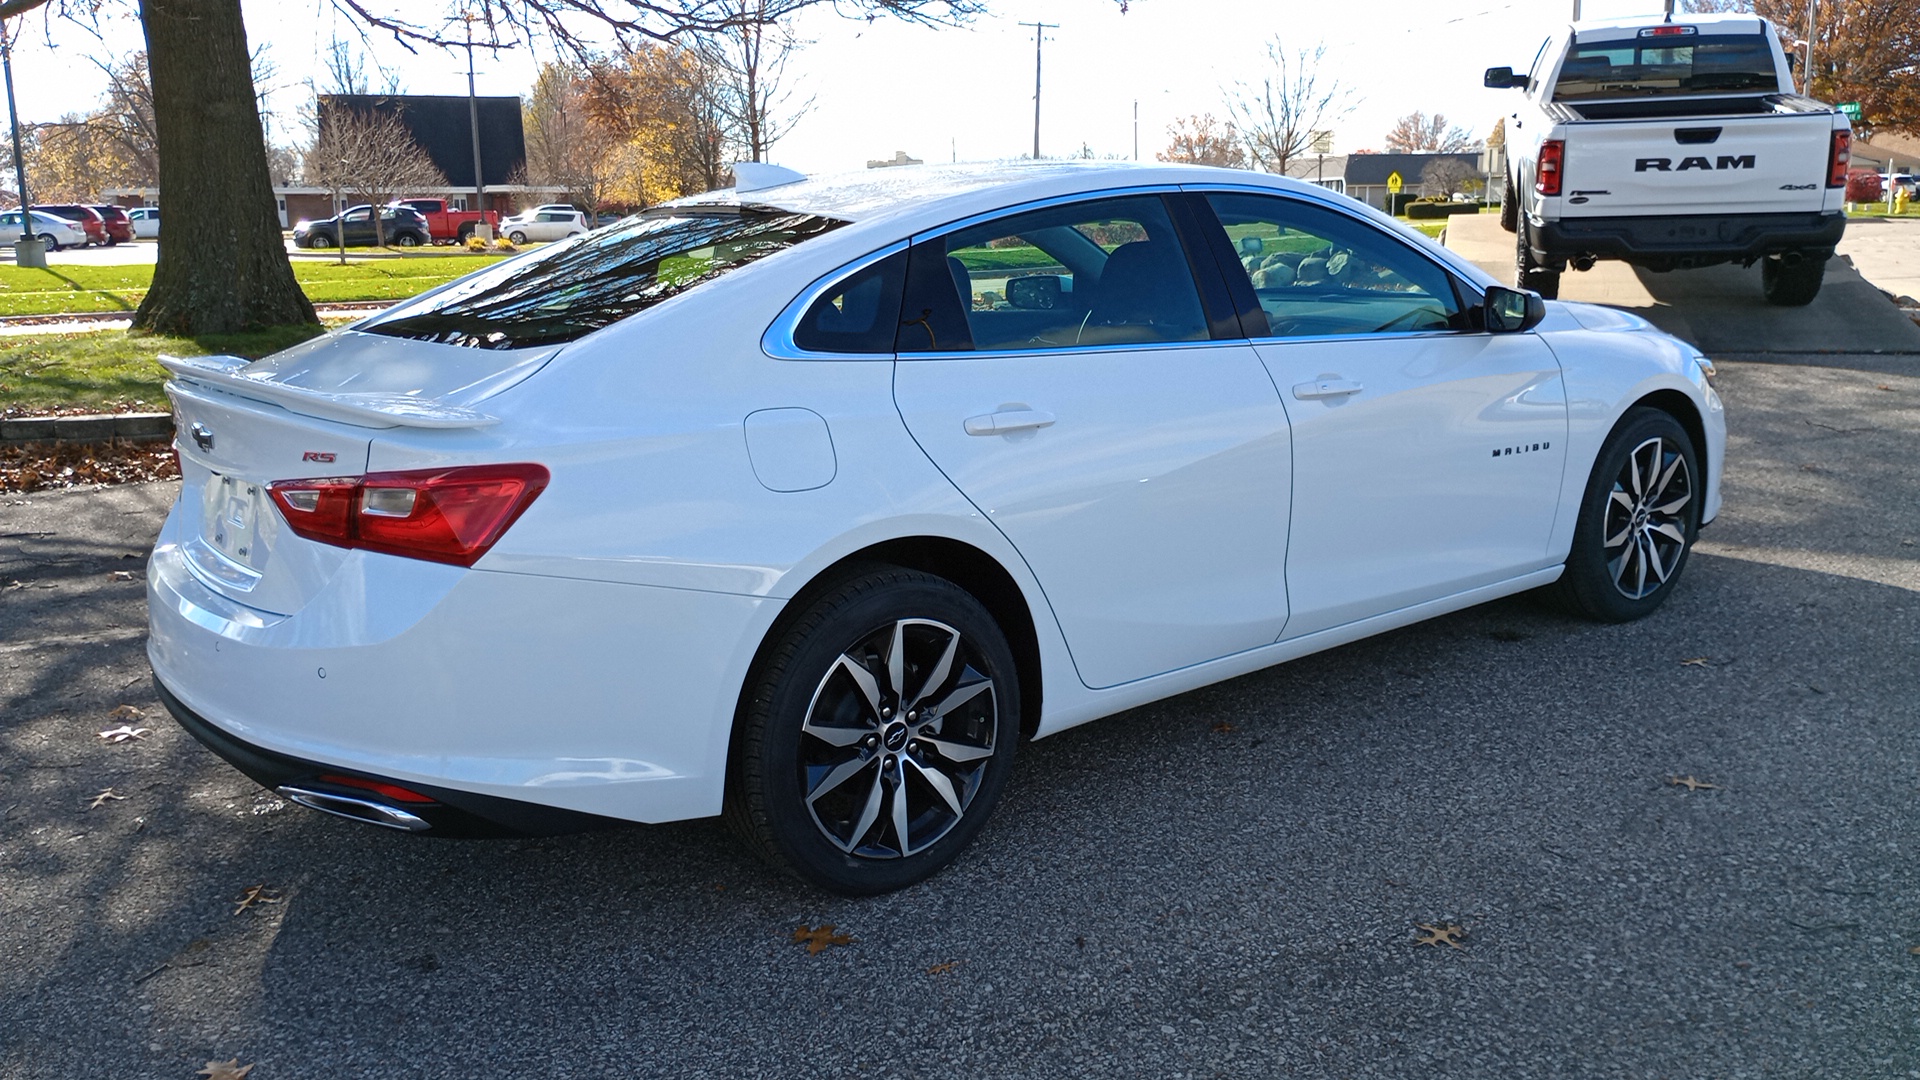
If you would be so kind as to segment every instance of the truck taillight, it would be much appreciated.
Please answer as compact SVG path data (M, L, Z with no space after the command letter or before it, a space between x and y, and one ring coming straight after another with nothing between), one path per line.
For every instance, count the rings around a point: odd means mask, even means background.
M1548 140L1543 143L1540 149L1536 169L1536 192L1548 196L1557 196L1561 194L1564 156L1564 142L1560 140Z
M270 484L269 493L296 535L319 543L471 567L530 505L549 482L549 470L537 464L502 464L366 474L360 477L289 480Z
M1840 188L1846 185L1850 161L1850 132L1843 130L1837 130L1832 133L1827 184L1831 188Z

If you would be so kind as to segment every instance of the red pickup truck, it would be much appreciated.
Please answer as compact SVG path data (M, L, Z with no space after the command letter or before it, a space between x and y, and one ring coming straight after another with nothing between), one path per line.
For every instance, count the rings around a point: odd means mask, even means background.
M477 225L483 222L498 233L499 215L494 211L471 211L452 209L445 199L425 198L394 200L388 205L413 209L426 218L432 240L437 243L464 243Z

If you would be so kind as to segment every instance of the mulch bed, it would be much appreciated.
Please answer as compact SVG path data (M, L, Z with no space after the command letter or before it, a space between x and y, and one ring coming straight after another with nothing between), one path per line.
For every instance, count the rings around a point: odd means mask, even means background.
M31 442L0 444L0 493L19 493L102 484L115 484L179 478L178 462L170 445L164 442L115 442L106 443L65 443Z

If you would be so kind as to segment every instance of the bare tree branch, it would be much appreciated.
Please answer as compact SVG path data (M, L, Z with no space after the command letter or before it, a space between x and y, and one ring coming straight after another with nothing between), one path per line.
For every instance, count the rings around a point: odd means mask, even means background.
M1322 76L1322 68L1327 50L1325 45L1290 52L1277 36L1267 43L1268 72L1256 83L1238 82L1225 101L1232 120L1246 139L1252 162L1260 169L1284 175L1292 160L1306 151L1314 132L1349 114L1355 105L1354 93L1335 78Z

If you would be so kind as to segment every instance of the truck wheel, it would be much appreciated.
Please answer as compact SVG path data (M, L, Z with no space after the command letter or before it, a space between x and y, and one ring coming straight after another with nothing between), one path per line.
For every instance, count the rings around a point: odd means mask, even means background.
M1506 231L1513 233L1517 231L1517 200L1511 179L1509 179L1503 191L1500 214L1500 225Z
M459 226L457 232L457 244L464 246L472 235L474 231L475 227L473 223L464 223Z
M1516 287L1537 292L1545 299L1557 299L1562 271L1542 267L1534 258L1531 245L1531 229L1525 217L1516 213Z
M1767 303L1778 306L1805 306L1813 300L1822 286L1826 261L1825 257L1807 256L1790 266L1776 255L1761 260L1763 290Z

